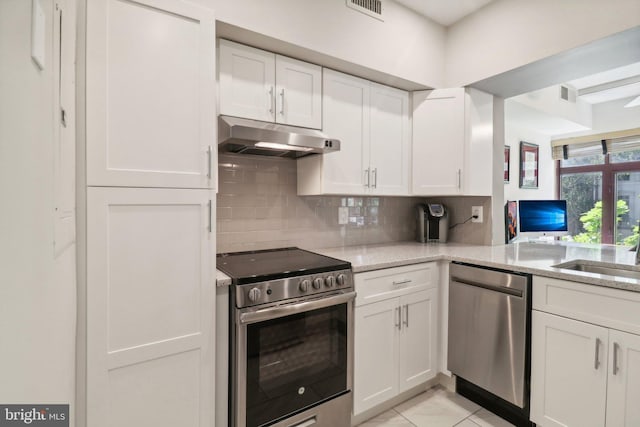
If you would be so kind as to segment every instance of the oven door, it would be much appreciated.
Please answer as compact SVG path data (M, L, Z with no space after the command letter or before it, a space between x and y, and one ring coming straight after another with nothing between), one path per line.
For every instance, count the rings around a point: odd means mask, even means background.
M353 323L353 304L355 292L332 294L321 298L260 309L253 308L238 310L236 318L234 414L236 427L256 427L271 424L336 397L349 392L352 385Z

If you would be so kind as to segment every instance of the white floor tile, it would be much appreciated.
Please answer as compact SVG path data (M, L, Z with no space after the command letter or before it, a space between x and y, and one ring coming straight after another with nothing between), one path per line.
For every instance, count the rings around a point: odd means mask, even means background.
M441 387L436 387L419 395L414 398L395 407L394 409L416 426L419 427L452 427L466 418L481 407L478 405L454 393L449 392Z
M454 426L456 427L479 427L479 426L468 418L467 418Z
M470 420L481 427L514 427L512 424L498 416L487 410L483 408L478 411L469 417Z
M415 427L415 426L395 411L393 410L389 410L359 425L359 427Z

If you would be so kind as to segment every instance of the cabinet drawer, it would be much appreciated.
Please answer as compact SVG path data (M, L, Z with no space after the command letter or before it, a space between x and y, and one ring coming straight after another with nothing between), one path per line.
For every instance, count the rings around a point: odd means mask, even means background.
M357 294L356 301L356 306L367 304L415 292L415 291L432 287L436 287L438 282L438 267L436 263L424 263L412 265L385 269L362 273L355 274L354 279Z
M534 276L533 281L532 299L533 309L547 312L637 334L640 334L640 293L585 284L537 276Z

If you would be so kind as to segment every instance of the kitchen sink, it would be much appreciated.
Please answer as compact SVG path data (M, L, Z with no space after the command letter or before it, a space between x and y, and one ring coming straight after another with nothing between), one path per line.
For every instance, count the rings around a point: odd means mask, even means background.
M573 260L565 263L554 265L552 267L592 273L611 276L630 278L640 280L640 267L637 267L629 265L613 264L584 260Z

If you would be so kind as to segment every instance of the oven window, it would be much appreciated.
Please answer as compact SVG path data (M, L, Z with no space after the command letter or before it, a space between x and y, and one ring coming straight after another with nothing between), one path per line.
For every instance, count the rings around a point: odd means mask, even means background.
M311 406L346 391L347 387L347 303L248 325L247 330L247 427L261 426Z

